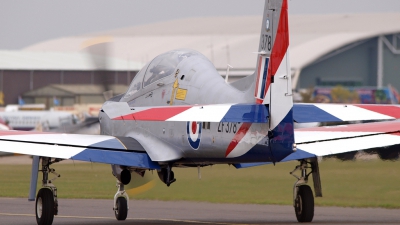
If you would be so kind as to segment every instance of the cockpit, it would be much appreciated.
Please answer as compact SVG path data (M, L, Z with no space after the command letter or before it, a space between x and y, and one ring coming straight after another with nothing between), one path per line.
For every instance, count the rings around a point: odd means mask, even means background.
M181 49L183 50L175 50L162 54L158 56L154 59L152 61L149 65L145 74L143 84L143 88L155 82L156 81L173 74L175 72L178 65L181 61L187 58L191 57L195 55L200 55L203 57L200 53L192 50L187 50Z
M176 72L178 64L185 59L195 56L208 60L207 58L200 53L196 51L188 49L179 49L177 50L173 50L162 54L156 57L147 65L143 67L141 71L139 71L133 80L125 97L128 97L140 90L140 89L148 86L164 78L174 74Z

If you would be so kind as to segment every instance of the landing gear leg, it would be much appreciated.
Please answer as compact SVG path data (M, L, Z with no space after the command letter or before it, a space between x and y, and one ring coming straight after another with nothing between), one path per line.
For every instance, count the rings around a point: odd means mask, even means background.
M58 215L58 206L57 193L57 189L52 182L52 181L61 176L54 171L56 170L49 168L51 164L58 161L51 162L51 158L43 157L42 160L42 170L40 170L43 174L42 187L39 191L36 198L35 210L36 214L36 220L38 225L51 225L54 219L54 215ZM49 173L52 173L56 175L56 177L50 180L48 178Z
M128 209L129 209L128 205L129 197L124 189L124 184L120 183L122 182L117 181L117 184L118 190L114 197L114 206L113 211L114 209L116 219L119 220L125 220L127 217Z
M309 175L313 173L314 181L315 183L318 176L318 183L313 186L319 185L318 191L316 188L317 197L318 196L322 197L320 182L319 177L318 162L314 159L309 161L303 160L300 161L300 165L296 166L296 167L290 174L294 176L297 180L294 185L293 190L293 203L296 215L298 222L311 222L313 218L314 214L314 200L313 193L311 189L307 184ZM300 176L295 175L294 172L299 170L301 174ZM307 169L311 169L311 173L307 173Z

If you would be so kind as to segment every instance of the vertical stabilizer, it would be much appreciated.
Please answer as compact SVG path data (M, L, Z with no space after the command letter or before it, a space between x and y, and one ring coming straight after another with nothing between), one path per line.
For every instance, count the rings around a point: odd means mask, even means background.
M258 57L256 69L255 86L255 102L269 105L270 113L270 129L274 129L291 111L293 104L291 85L291 80L289 60L289 40L288 17L288 5L287 0L266 0L265 5L261 30L260 42L258 52Z

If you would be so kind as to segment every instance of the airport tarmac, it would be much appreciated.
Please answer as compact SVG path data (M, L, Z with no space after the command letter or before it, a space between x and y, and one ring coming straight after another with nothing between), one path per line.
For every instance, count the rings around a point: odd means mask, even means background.
M293 208L292 206L263 205L243 204L220 204L197 202L175 201L168 202L164 201L129 200L130 208L127 221L121 222L116 221L112 208L112 200L74 199L59 199L59 215L55 217L53 225L64 225L75 224L90 225L99 224L106 225L117 224L124 225L143 224L147 225L152 224L259 224L297 224ZM313 224L400 224L400 209L365 208L318 207L317 207L316 206ZM9 225L23 225L36 224L34 212L34 203L22 198L0 198L0 224Z

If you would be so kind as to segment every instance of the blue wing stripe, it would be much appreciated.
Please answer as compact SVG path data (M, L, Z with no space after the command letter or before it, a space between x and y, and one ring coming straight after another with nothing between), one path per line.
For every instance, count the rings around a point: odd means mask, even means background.
M298 123L319 122L337 122L342 121L342 120L336 117L317 107L313 105L294 104L293 109L293 115L294 121L298 122Z
M263 165L272 164L272 162L261 162L259 163L241 163L233 164L233 165L236 169L240 169L252 167L259 166Z
M295 160L311 158L313 158L317 156L315 155L302 150L298 149L297 148L296 152L293 153L287 156L287 157L280 161L281 162L285 162Z
M115 151L105 150L91 149L89 148L70 158L76 160L80 160L84 161L101 163L114 164L149 169L160 169L159 164L151 160L147 153L126 152L122 151Z

